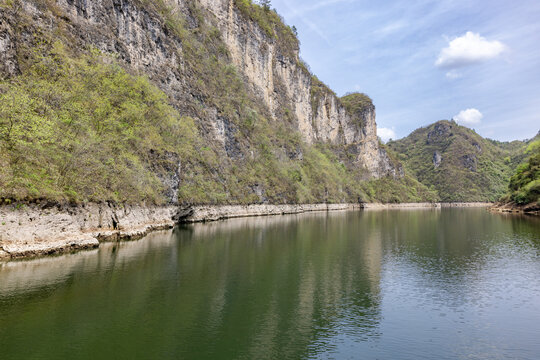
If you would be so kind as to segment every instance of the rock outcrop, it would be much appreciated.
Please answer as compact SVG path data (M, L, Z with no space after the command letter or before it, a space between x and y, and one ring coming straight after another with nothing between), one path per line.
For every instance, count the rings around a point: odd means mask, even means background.
M367 168L372 176L376 178L389 175L400 177L400 169L391 163L385 151L380 148L377 136L377 131L375 107L358 114L348 112L335 94L324 86L320 97L313 97L313 88L321 84L314 84L313 76L301 65L298 48L294 49L291 58L283 53L275 40L271 39L254 22L248 22L237 9L233 0L201 0L201 5L207 9L218 19L218 23L235 65L253 85L254 91L258 93L276 119L284 103L292 109L297 120L298 128L304 140L309 144L320 142L338 145L358 145L358 163ZM284 90L285 94L279 92L280 88Z

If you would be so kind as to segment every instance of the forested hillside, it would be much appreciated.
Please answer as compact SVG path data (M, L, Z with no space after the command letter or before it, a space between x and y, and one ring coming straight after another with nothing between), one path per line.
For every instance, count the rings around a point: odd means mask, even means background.
M524 153L529 160L518 166L517 170L513 176L511 177L507 195L502 198L500 202L502 205L517 206L525 209L528 211L538 211L540 208L540 132L535 139L529 143Z
M459 125L453 121L440 121L429 126L418 129L407 137L389 143L388 147L397 153L398 159L403 162L405 169L415 176L422 184L437 192L441 200L447 202L486 201L494 202L506 193L508 183L518 164L522 162L525 157L524 150L527 144L521 141L506 143L486 139L477 134L474 130Z

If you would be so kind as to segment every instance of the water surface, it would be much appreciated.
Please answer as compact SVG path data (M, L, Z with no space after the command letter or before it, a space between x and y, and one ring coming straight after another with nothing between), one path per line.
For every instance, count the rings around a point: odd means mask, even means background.
M540 359L540 219L492 214L480 209L431 209L398 211L340 212L229 220L224 222L192 225L153 234L140 241L106 245L97 250L58 257L0 264L0 359L419 359Z

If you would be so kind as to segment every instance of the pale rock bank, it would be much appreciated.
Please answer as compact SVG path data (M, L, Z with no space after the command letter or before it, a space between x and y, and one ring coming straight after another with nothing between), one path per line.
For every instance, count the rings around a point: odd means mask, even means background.
M260 205L208 206L183 207L171 206L119 206L104 204L89 204L82 206L59 206L43 207L36 205L26 205L21 207L7 206L0 207L0 259L40 256L99 247L100 242L131 240L139 239L152 231L171 228L178 223L188 223L220 220L230 218L304 213L305 212L346 210L359 209L358 205L346 204Z
M493 212L511 214L522 214L540 216L540 206L534 203L520 206L512 203L499 203L492 206L489 210Z
M488 203L428 203L382 204L304 204L274 205L264 204L180 207L176 206L118 206L106 204L89 204L82 206L58 206L44 207L36 205L27 205L23 207L6 206L0 207L0 259L4 260L9 259L40 256L96 248L103 242L131 240L140 239L152 231L171 228L180 223L191 223L222 220L233 218L335 211L358 210L427 209L437 209L453 207L469 207L486 208L492 205Z
M98 247L100 241L129 239L140 238L152 230L171 227L175 224L172 220L176 207L111 206L107 205L88 204L84 206L62 206L42 207L35 205L28 205L18 208L10 206L0 207L0 256L14 258L44 255Z
M430 209L453 208L488 208L493 205L492 203L474 202L468 203L401 203L391 204L373 203L363 204L362 207L365 210L380 210L403 209Z

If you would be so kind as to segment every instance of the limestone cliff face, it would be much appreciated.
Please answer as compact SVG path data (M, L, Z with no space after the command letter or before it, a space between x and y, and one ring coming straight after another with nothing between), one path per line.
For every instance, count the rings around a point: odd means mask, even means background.
M165 0L174 12L183 13L188 23L197 21L190 10L194 4L202 9L204 20L217 26L229 52L231 61L268 110L274 121L283 121L283 108L292 111L295 123L304 141L309 144L324 143L338 146L343 145L356 156L356 166L366 168L370 177L402 176L402 169L391 162L385 150L380 147L376 133L375 108L371 107L362 113L352 114L345 109L336 95L329 90L317 98L312 97L313 83L312 76L301 63L298 49L285 53L276 40L268 36L255 21L247 20L232 0ZM230 157L235 157L234 127L227 119L220 116L216 108L194 95L187 79L192 75L184 68L183 46L182 41L168 30L166 25L145 8L139 0L57 0L55 6L66 20L77 46L93 46L104 52L113 54L136 71L144 73L169 96L174 106L189 115L194 103L202 104L206 115L197 119L210 137L221 143L226 154ZM13 26L0 19L0 72L5 76L15 75L18 71L12 36ZM21 10L38 22L47 18L43 13L51 10L36 1L20 0ZM40 25L53 29L53 25L43 20Z
M285 95L298 121L298 126L306 142L312 142L315 138L315 130L311 124L312 115L310 97L310 88L311 76L298 67L298 48L295 52L295 58L291 59L280 53L277 44L266 35L262 29L254 23L245 19L235 6L233 0L200 0L202 6L215 16L233 62L251 83L255 92L259 94L270 110L274 115L279 105L278 97ZM278 81L283 85L284 94L275 93Z
M200 0L201 5L218 19L218 23L235 65L242 71L275 117L283 103L279 99L285 97L287 104L293 110L298 123L298 129L307 143L323 142L338 145L356 145L359 165L366 167L371 175L377 178L388 175L396 177L402 176L402 169L393 165L385 152L379 145L376 130L375 111L374 107L360 114L349 114L341 104L338 97L330 91L326 91L320 98L314 99L312 95L312 76L300 66L299 49L295 50L293 59L280 52L280 48L254 23L246 20L235 6L233 0ZM281 84L286 93L281 95L278 90Z

